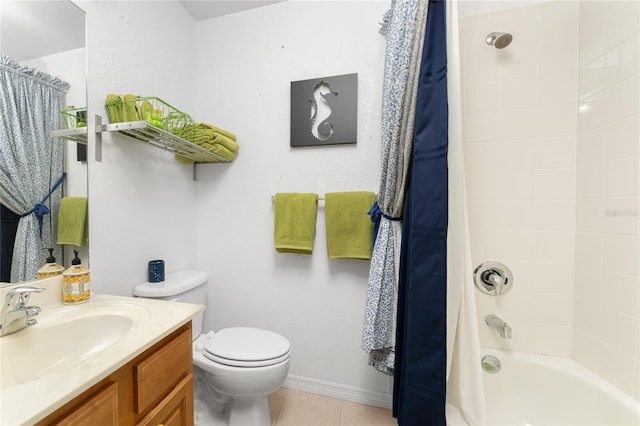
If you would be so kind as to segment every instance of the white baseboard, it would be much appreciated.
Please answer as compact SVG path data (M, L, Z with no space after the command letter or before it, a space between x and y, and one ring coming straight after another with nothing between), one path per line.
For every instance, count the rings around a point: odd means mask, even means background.
M392 407L392 394L368 391L357 387L316 379L301 376L289 375L282 386L289 389L297 390L321 395L343 400L389 409Z

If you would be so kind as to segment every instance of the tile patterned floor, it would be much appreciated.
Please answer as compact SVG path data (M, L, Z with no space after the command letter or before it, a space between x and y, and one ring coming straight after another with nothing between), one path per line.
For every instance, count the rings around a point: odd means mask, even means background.
M394 426L398 423L392 416L390 410L332 398L285 388L281 388L268 397L273 426Z

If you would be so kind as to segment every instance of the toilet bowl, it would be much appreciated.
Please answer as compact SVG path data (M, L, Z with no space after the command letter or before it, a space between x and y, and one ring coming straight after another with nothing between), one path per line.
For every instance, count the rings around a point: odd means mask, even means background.
M196 425L216 426L267 426L271 424L267 396L281 386L288 374L290 359L290 342L280 334L265 329L249 327L231 327L222 329L215 333L211 331L202 334L202 315L193 319L194 404L195 410L194 417ZM167 275L164 282L139 284L134 291L135 296L192 303L205 304L208 276L207 272L186 270Z

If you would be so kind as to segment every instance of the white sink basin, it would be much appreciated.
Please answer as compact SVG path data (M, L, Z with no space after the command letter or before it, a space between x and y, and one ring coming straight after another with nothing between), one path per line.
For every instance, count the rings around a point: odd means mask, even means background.
M92 302L76 306L66 306L43 312L37 317L38 324L0 338L0 388L8 388L38 379L49 374L64 374L66 369L88 359L106 349L116 344L142 322L149 318L149 311L143 306L133 303L116 301L112 302Z

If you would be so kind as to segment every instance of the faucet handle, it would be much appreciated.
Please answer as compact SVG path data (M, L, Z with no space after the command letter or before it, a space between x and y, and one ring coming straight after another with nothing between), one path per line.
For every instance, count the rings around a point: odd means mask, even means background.
M27 306L26 309L27 317L26 326L31 326L37 324L37 320L33 317L37 316L41 311L41 308L38 306Z
M489 261L482 263L475 268L473 276L475 285L482 293L498 297L510 290L513 283L513 274L506 265L492 261Z
M7 294L5 300L5 307L10 308L14 308L22 306L26 306L30 297L31 293L38 293L42 292L46 290L45 288L34 287L28 286L20 286L10 290ZM13 303L14 300L17 300L17 303Z

